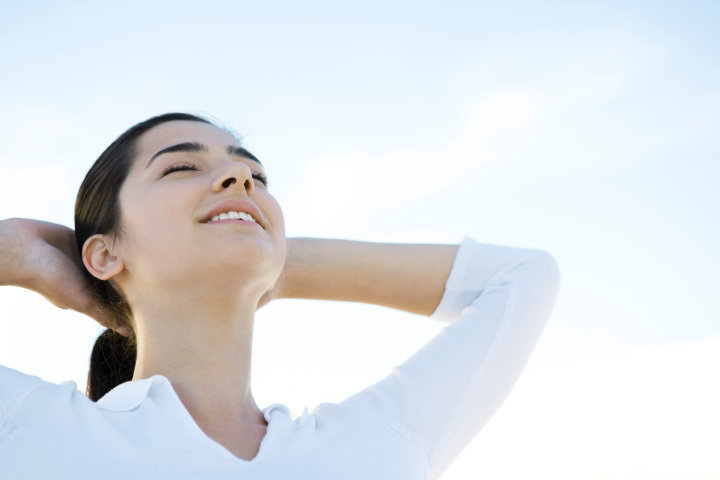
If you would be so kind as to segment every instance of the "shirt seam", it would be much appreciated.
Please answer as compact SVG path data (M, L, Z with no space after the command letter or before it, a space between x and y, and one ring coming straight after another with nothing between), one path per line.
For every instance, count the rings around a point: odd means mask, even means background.
M29 395L30 395L38 389L43 387L44 383L42 380L38 379L17 398L7 410L7 414L2 418L2 422L0 424L0 440L5 437L7 433L5 428L14 417L17 411L21 409L21 405Z
M421 441L411 433L400 427L395 425L384 418L372 412L369 412L363 409L353 405L341 404L325 404L326 406L321 408L322 409L327 408L327 406L349 409L365 417L369 417L391 430L395 435L399 437L408 444L421 455L425 462L425 469L429 477L429 451L423 446Z
M508 300L505 305L500 328L487 355L483 360L483 362L470 383L457 407L453 416L446 426L438 442L435 445L434 451L437 452L444 448L450 435L450 429L455 423L461 411L467 403L471 394L480 378L487 368L488 362L494 355L502 338L504 337L508 326L507 320L511 307L514 303L516 295L515 282L509 282L508 295ZM430 451L428 451L428 466L430 462ZM503 285L502 283L492 286L494 287Z

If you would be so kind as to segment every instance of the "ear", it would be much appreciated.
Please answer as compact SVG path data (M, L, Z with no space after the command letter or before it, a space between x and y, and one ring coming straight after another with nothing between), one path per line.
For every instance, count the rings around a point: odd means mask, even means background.
M87 239L83 246L82 259L85 266L92 275L101 280L107 280L113 277L119 273L124 269L124 263L120 257L112 253L112 246L108 237L103 234L97 234Z

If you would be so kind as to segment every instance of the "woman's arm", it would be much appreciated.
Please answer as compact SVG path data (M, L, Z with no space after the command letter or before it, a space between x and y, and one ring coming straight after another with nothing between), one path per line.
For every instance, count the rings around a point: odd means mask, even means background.
M393 366L386 377L345 400L339 404L368 414L367 422L379 420L413 445L425 456L428 478L436 479L478 433L504 401L521 373L541 333L551 311L559 284L559 272L556 262L548 253L538 250L477 243L466 237L458 250L442 301L432 317L448 324L438 334L402 364Z
M308 238L288 239L287 261L274 298L303 298L371 303L423 315L431 315L439 303L459 245L396 244Z
M17 286L29 289L41 294L52 303L61 308L75 310L91 317L105 326L102 310L98 308L91 294L90 286L83 272L82 265L73 230L62 225L30 219L13 218L0 221L0 286L7 285Z

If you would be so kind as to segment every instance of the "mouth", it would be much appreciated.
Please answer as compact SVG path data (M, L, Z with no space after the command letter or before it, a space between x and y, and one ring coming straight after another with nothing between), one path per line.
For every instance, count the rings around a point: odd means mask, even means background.
M262 215L259 209L250 200L230 199L218 204L209 211L201 223L210 224L237 224L256 225L265 228Z
M238 220L244 223L257 223L257 221L248 213L241 211L228 211L215 216L210 219L207 223L214 223L223 220Z

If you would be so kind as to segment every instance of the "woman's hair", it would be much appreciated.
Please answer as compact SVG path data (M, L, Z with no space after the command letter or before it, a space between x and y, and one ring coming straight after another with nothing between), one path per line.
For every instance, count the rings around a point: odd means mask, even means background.
M75 207L75 233L78 246L81 252L86 240L96 234L107 234L113 241L123 236L119 198L119 192L128 175L135 157L139 138L150 129L161 124L172 121L194 121L214 125L209 120L193 115L181 113L170 113L151 118L128 129L104 151L89 170L79 189ZM91 400L96 401L116 386L132 379L136 360L137 344L134 319L131 309L122 292L113 282L98 279L86 270L93 294L109 319L110 327L99 336L92 351L86 393ZM131 333L126 337L112 330L127 325Z

